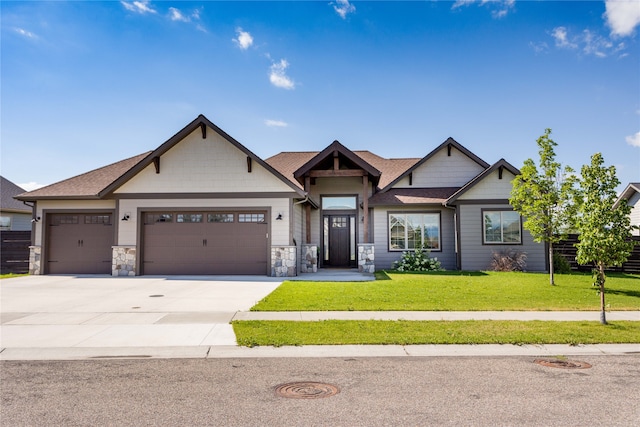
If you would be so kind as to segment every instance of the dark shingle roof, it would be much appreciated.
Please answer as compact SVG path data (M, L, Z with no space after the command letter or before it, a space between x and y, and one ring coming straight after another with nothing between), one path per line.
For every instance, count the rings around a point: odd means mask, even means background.
M0 176L0 209L6 211L16 211L20 212L31 213L31 208L25 205L24 203L13 198L15 196L24 193L25 190L7 179Z
M20 200L57 199L65 198L72 199L99 198L99 193L151 153L147 152L91 171L50 185L36 190L24 193L19 195Z
M383 188L421 159L418 158L390 159L386 159L368 151L352 151L360 158L381 172L379 187ZM303 187L294 177L294 172L321 152L315 151L313 152L283 152L275 155L265 160L265 161L284 176L301 188Z
M417 204L436 204L440 205L445 203L448 199L460 189L459 187L441 187L439 188L394 188L390 189L385 192L380 192L373 195L369 200L369 206L385 206L394 205Z

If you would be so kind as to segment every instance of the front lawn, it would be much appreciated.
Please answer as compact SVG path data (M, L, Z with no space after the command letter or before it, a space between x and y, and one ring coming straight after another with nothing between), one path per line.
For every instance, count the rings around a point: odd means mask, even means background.
M385 344L390 345L437 344L562 344L633 343L640 342L640 322L620 321L605 326L597 322L501 321L379 321L375 320L359 321L328 320L311 322L297 321L236 321L232 322L239 345L251 347L259 346L309 345Z
M380 279L372 282L313 282L291 281L285 282L250 310L255 311L495 311L599 311L599 297L589 274L556 274L556 287L548 284L549 274L525 273L469 272L440 272L417 274L388 272L377 274ZM609 310L640 310L640 275L620 274L610 274L606 282L606 301Z

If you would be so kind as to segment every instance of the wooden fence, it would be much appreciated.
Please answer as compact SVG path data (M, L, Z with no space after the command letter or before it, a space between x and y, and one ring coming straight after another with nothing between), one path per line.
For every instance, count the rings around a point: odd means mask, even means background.
M576 261L576 253L577 251L574 245L578 242L578 234L571 234L563 241L554 245L554 252L563 255L571 265L572 270L581 271L591 271L594 265L579 265ZM636 243L632 253L626 263L624 263L622 267L607 269L610 271L632 273L640 273L640 244ZM632 239L640 243L640 237L634 236Z
M31 244L31 231L0 231L0 274L6 274L10 273L21 274L28 273L29 269L29 247Z

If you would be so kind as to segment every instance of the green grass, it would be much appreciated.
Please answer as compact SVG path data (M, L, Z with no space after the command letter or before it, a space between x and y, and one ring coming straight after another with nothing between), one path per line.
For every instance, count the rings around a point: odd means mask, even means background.
M387 272L377 274L378 280L371 282L313 282L291 281L285 282L250 310L255 311L494 311L583 311L600 310L598 290L592 286L591 274L570 274L556 275L556 287L548 284L548 274L480 272L441 272L417 274ZM609 310L640 310L640 275L620 274L610 274L606 282L606 302Z
M236 321L232 322L239 346L322 345L373 344L399 345L426 344L567 344L571 345L605 343L640 343L640 322L620 321L604 326L597 322L503 321L354 321L328 320L315 322L293 321Z
M10 273L8 274L2 274L0 275L0 279L5 279L19 277L26 276L29 274L20 274Z

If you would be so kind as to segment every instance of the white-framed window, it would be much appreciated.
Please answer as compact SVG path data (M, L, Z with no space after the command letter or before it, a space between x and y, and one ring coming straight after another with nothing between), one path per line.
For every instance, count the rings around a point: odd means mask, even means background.
M482 210L483 220L483 244L522 244L522 233L521 218L518 212L510 210Z
M420 247L434 251L441 251L441 224L439 212L412 212L410 213L388 213L389 235L389 251L395 251L414 250Z
M0 230L10 230L11 228L11 216L0 216Z

